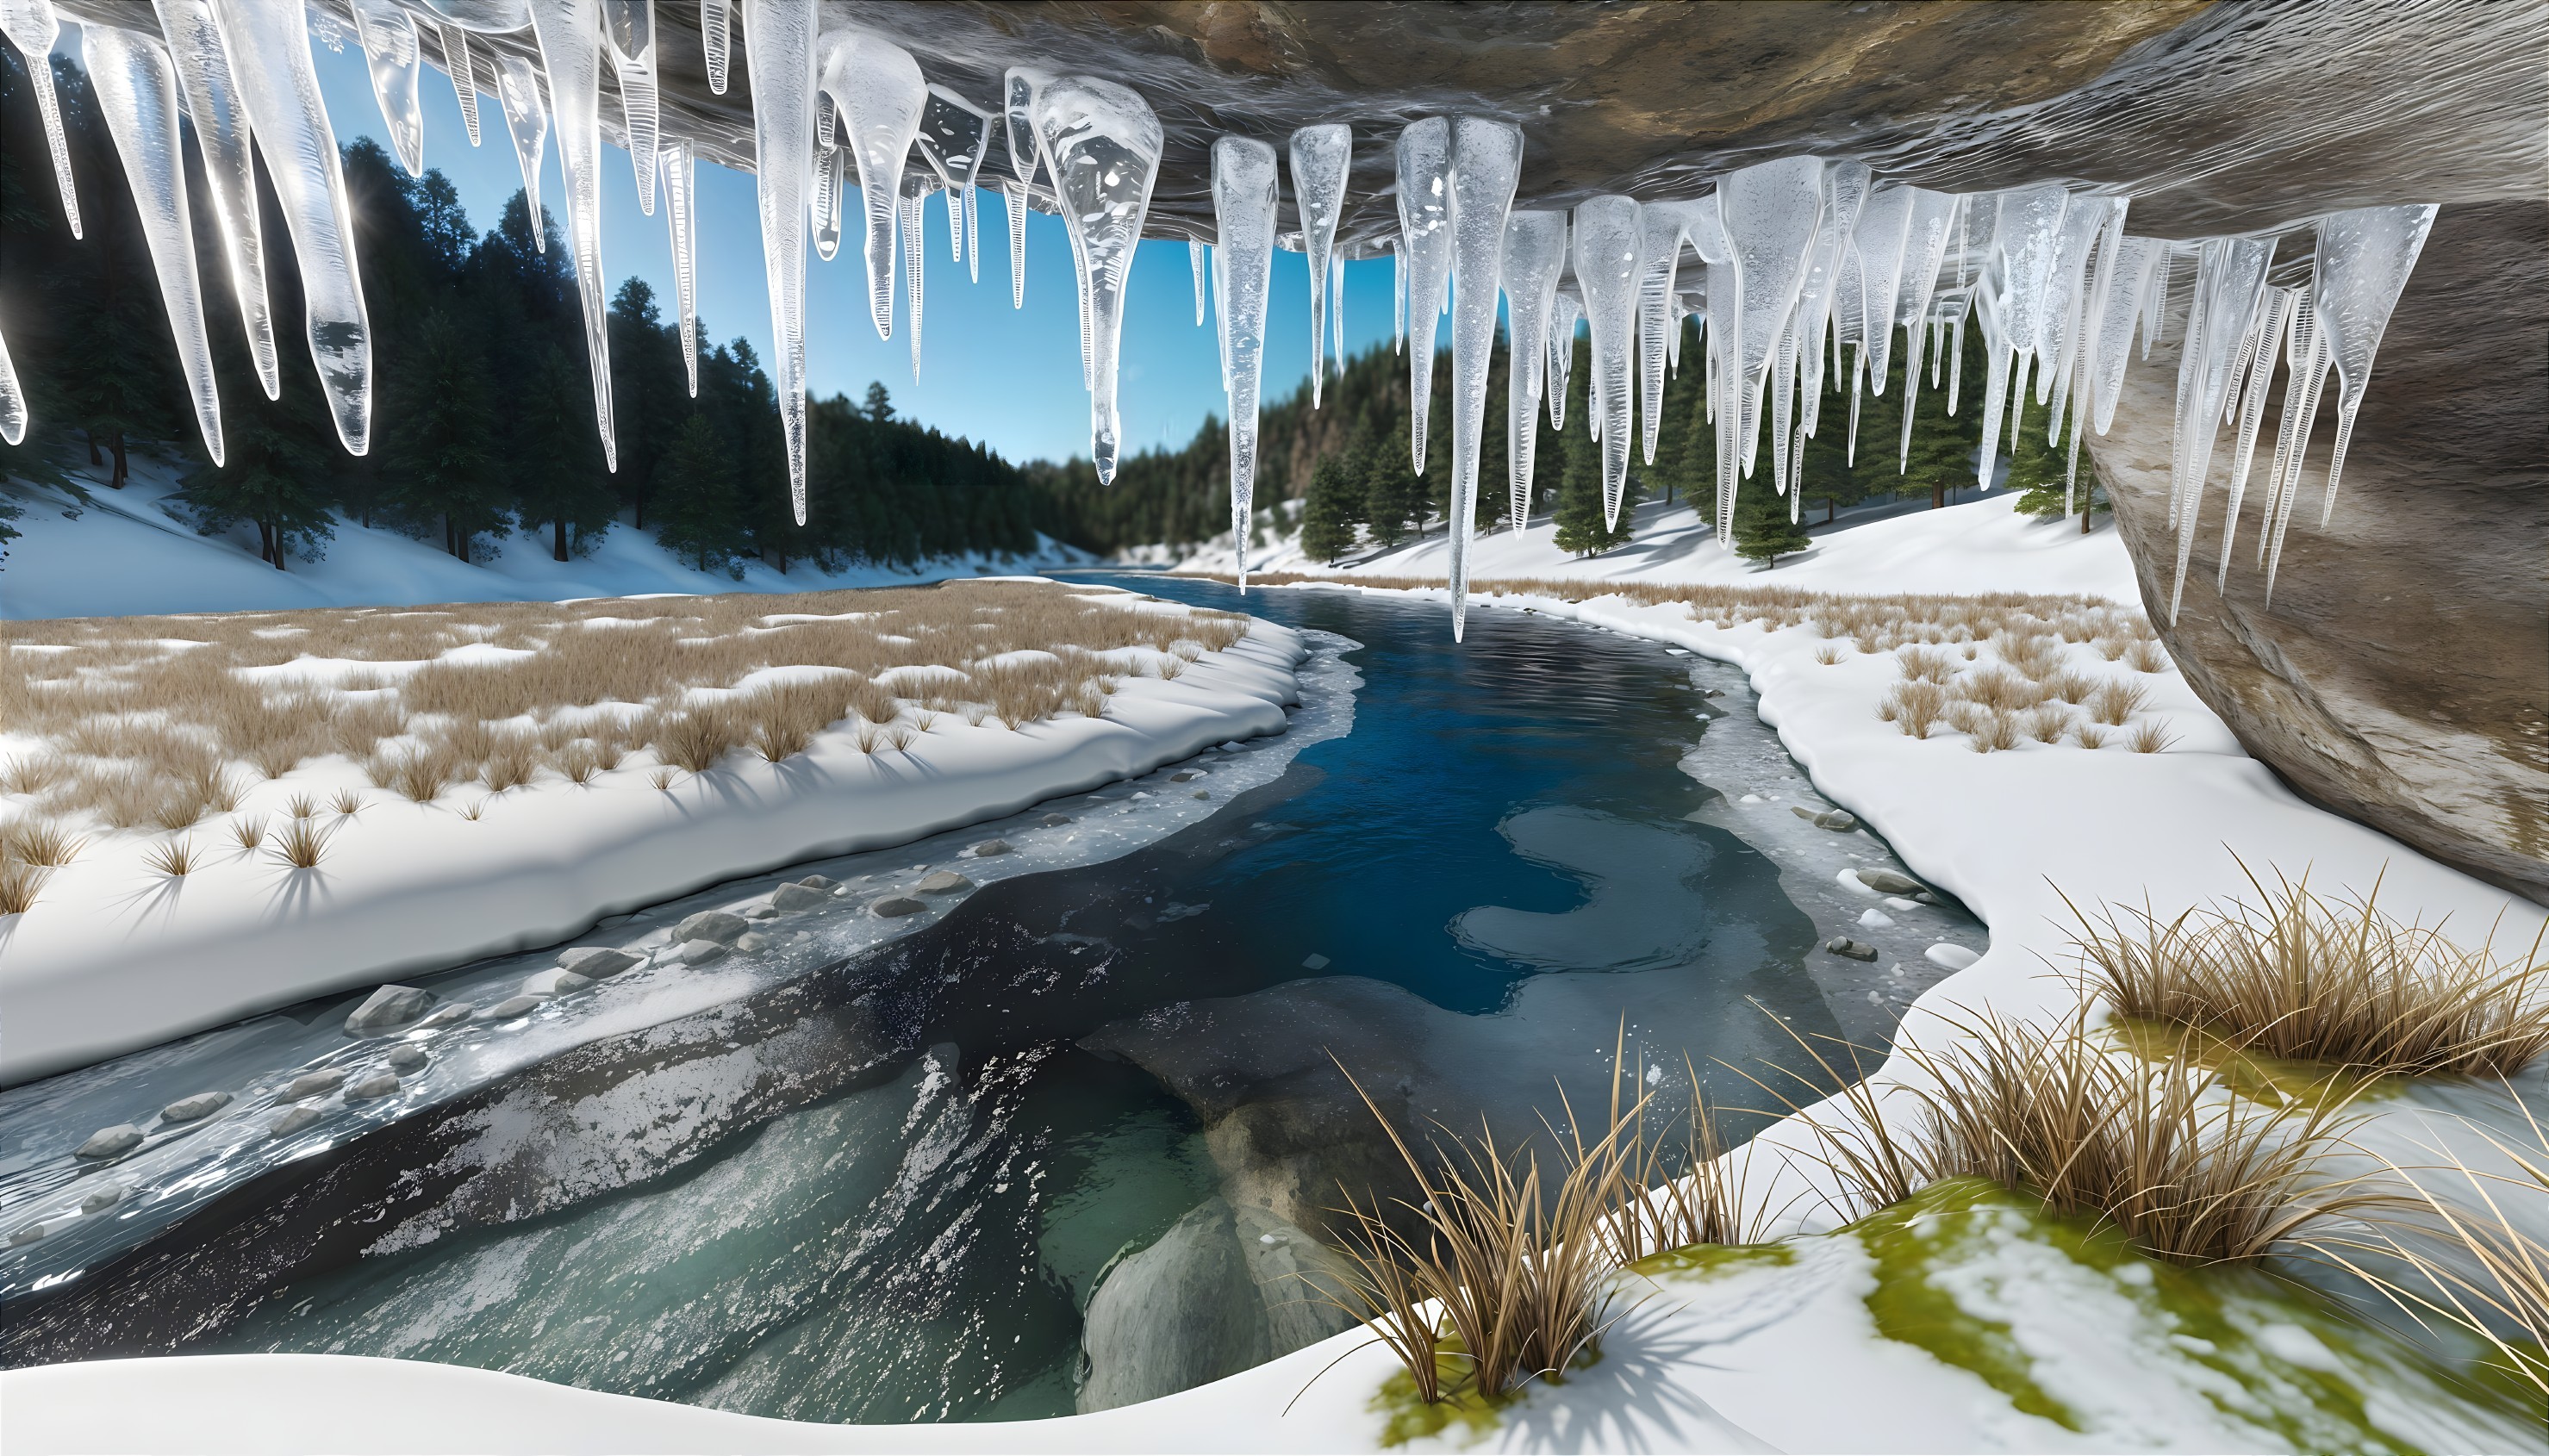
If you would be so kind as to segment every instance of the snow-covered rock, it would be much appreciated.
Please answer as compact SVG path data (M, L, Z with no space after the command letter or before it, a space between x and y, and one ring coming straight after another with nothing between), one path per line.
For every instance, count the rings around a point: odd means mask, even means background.
M639 956L619 949L595 947L578 947L561 953L558 963L560 968L590 978L607 978L641 963Z
M546 998L569 994L586 988L595 983L592 978L567 969L553 967L533 974L525 979L520 989L522 995Z
M955 893L973 887L974 883L970 878L951 870L940 870L927 875L919 881L916 887L919 893L936 895Z
M771 895L770 904L773 911L784 914L799 913L827 905L830 897L826 889L816 888L800 883L787 883L779 886Z
M101 1159L116 1157L140 1145L145 1138L141 1129L128 1123L102 1129L93 1134L74 1150L75 1157Z
M686 944L697 941L709 941L728 945L750 928L749 924L742 916L720 911L703 911L687 917L676 926L673 934L675 941Z
M347 1035L359 1038L377 1036L403 1028L422 1019L438 999L433 994L421 988L403 985L384 985L375 990L345 1021Z
M160 1119L165 1124L179 1124L201 1120L220 1110L233 1100L232 1094L226 1091L209 1091L180 1099L170 1103L161 1110Z

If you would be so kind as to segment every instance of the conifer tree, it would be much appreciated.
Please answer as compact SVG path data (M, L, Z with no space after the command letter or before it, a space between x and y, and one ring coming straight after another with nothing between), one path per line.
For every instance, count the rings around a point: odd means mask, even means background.
M2015 508L2042 520L2060 519L2077 505L2083 535L2092 529L2095 514L2112 509L2097 482L2095 469L2084 462L2075 486L2068 486L2071 437L2077 426L2076 412L2067 412L2061 440L2047 443L2044 429L2021 423L2021 433L2011 459L2007 488L2021 493ZM2030 400L2031 417L2040 423L2044 407L2033 407Z
M705 413L694 411L684 419L659 468L654 496L656 540L696 570L724 572L738 581L742 574L736 558L746 547L733 480L717 432Z
M1423 525L1429 501L1423 481L1415 475L1403 434L1374 433L1364 440L1362 477L1365 483L1365 519L1375 542L1385 548L1394 547Z
M1355 546L1358 525L1364 516L1363 484L1357 477L1356 460L1344 450L1323 455L1314 469L1304 503L1300 547L1305 556L1330 564Z
M390 394L382 466L393 492L392 504L417 527L439 527L444 551L466 561L476 535L509 527L512 514L494 475L493 410L488 396L486 362L469 334L448 314L428 314L412 347L405 351Z
M1591 437L1589 425L1589 369L1579 368L1570 377L1567 410L1568 426L1560 441L1561 469L1556 503L1556 545L1577 556L1599 554L1631 539L1634 509L1640 492L1634 476L1623 487L1623 498L1616 526L1607 522L1603 495L1602 444Z
M1804 550L1813 543L1802 526L1790 520L1790 502L1777 494L1770 483L1756 478L1740 484L1732 518L1736 553L1748 560L1762 561L1774 567L1778 557Z

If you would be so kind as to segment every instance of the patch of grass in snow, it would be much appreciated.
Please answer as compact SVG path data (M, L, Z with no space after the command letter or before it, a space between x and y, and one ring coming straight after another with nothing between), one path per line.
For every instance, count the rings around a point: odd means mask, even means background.
M2223 1087L2243 1097L2272 1106L2349 1104L2396 1094L2396 1078L2263 1052L2218 1033L2140 1017L2117 1016L2107 1028L2122 1048L2148 1064L2163 1064L2181 1055L2215 1075Z
M1945 1259L1958 1233L1956 1222L1978 1204L2014 1197L1984 1179L1966 1178L1940 1183L1861 1221L1852 1230L1875 1260L1877 1285L1865 1301L1881 1334L1923 1349L1944 1362L1973 1372L2024 1411L2081 1432L2088 1428L2073 1412L2034 1382L2030 1360L2015 1339L2009 1322L1967 1315L1946 1288L1929 1279L1930 1266Z
M1626 1267L1648 1277L1676 1276L1704 1278L1760 1266L1785 1266L1794 1264L1797 1254L1789 1243L1695 1244L1651 1255Z

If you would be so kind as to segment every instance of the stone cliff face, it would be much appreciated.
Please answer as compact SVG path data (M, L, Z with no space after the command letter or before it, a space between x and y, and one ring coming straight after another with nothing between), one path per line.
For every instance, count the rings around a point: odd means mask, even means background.
M2536 199L2444 208L2384 338L2329 526L2318 527L2319 500L2334 432L2333 403L2325 401L2270 608L2255 558L2259 506L2253 490L2244 505L2226 593L2214 590L2234 434L2225 429L2211 473L2179 619L2166 621L2176 540L2165 528L2176 352L2165 343L2130 375L2110 435L2087 442L2136 566L2145 603L2185 676L2250 750L2305 794L2492 882L2549 901L2549 205ZM2257 469L2270 457L2284 375L2279 369Z

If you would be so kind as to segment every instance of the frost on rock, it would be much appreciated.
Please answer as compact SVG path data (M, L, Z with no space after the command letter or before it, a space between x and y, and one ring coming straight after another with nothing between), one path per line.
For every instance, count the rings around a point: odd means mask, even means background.
M1163 147L1163 132L1155 115L1135 92L1114 83L1082 75L1056 78L1037 91L1033 118L1036 137L1048 168L1067 232L1073 238L1091 403L1091 456L1100 484L1113 480L1121 433L1117 403L1117 366L1125 289L1145 221Z
M1590 377L1588 381L1588 421L1602 442L1602 482L1606 520L1615 526L1624 493L1630 445L1631 372L1635 343L1642 241L1641 208L1633 198L1616 195L1592 198L1573 209L1572 263L1590 332Z
M991 144L991 117L944 86L931 84L917 137L918 149L946 195L952 260L965 261L972 254L974 279L979 280L977 186L980 170Z
M1501 272L1509 323L1508 436L1509 488L1508 521L1518 533L1527 523L1537 440L1537 410L1559 346L1552 328L1558 312L1557 285L1565 263L1567 221L1564 213L1515 210L1507 218ZM1572 318L1569 314L1567 344L1571 345Z
M2438 209L2430 204L2354 209L2324 218L2317 223L2314 290L2319 330L2340 384L2337 426L2322 506L2322 528L2330 520L2351 434L2367 388L2378 346L2399 297L2426 239Z
M278 358L264 273L261 225L254 184L250 133L228 51L209 0L158 0L157 12L188 117L193 123L235 300L238 305L253 366L267 399L278 399L280 392Z
M1342 215L1352 154L1352 129L1340 123L1297 129L1288 141L1288 159L1296 208L1309 268L1311 317L1311 380L1313 409L1320 406L1325 375L1331 301L1342 302L1331 288L1331 261L1337 225Z
M731 0L701 0L701 25L708 81L712 94L724 95L727 89L730 46Z
M1256 465L1265 331L1277 215L1277 157L1272 146L1250 138L1224 136L1213 142L1211 184L1219 245L1212 251L1219 297L1219 344L1228 403L1227 423L1231 519L1239 588L1245 590Z
M814 46L817 11L815 0L756 0L744 12L747 73L753 99L758 212L773 331L771 370L782 425L796 522L806 522L804 339L805 215L813 157Z
M498 55L498 95L518 159L536 252L546 251L540 182L549 121L537 74L527 59L507 50Z
M600 140L599 91L603 42L599 0L545 0L530 13L557 127L568 237L579 290L593 386L595 414L607 469L616 471L616 454L607 325L606 275L601 258Z
M422 63L419 37L412 17L393 0L349 0L357 37L366 59L369 77L395 155L412 176L424 175L423 127L419 93Z
M83 231L49 56L61 27L50 0L0 0L0 31L20 52L30 75L54 171L57 193L73 239L82 238Z
M1395 146L1396 201L1399 224L1398 248L1410 382L1410 441L1414 472L1421 476L1425 470L1436 340L1452 260L1450 210L1451 125L1445 118L1420 119L1403 129Z
M1490 361L1496 333L1506 223L1519 178L1525 139L1518 126L1487 118L1463 117L1454 123L1451 209L1456 295L1453 316L1453 426L1448 567L1455 642L1464 631L1469 547L1473 534Z
M903 172L916 138L928 92L918 65L902 47L877 34L855 27L823 32L815 62L821 90L837 108L840 142L857 166L864 213L864 250L872 318L881 338L892 339L897 261L895 250ZM757 77L759 65L751 56L748 33L747 59Z
M647 216L654 215L656 170L654 162L659 146L659 110L656 44L653 23L653 0L603 0L603 21L620 96L626 141L634 172L640 211Z
M1718 340L1725 368L1722 384L1721 431L1732 422L1734 448L1720 450L1718 516L1720 540L1731 540L1738 461L1747 476L1753 471L1761 429L1763 395L1770 363L1802 290L1807 262L1820 224L1823 162L1813 156L1776 159L1738 170L1725 178L1719 189L1720 216L1740 297L1733 336ZM1877 199L1873 193L1861 211L1858 232L1865 235ZM1718 280L1711 274L1712 305ZM1719 320L1712 306L1712 331Z
M693 144L688 138L673 138L661 149L661 163L675 271L680 330L690 398L698 398L697 299L697 224L695 208Z

